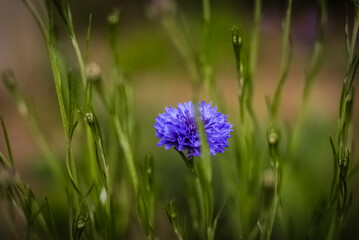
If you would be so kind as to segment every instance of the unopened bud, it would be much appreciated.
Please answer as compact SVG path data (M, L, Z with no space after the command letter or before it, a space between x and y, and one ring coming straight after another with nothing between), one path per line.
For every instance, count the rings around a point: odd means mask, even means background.
M339 166L341 170L343 176L346 177L349 165L350 157L350 153L349 149L345 148L347 149L341 149L343 150L339 151Z
M86 76L88 80L88 81L95 82L99 81L101 78L101 70L100 66L96 63L93 62L86 65Z
M93 123L94 119L94 117L93 113L89 112L85 114L85 121L88 123Z
M107 194L105 188L102 188L100 195L100 200L103 205L105 205L107 200Z
M77 229L82 230L87 226L89 217L89 210L86 204L84 203L81 204L81 209L79 215L78 214L76 225Z
M117 25L119 21L119 10L115 9L117 10L114 10L109 16L108 14L107 20L109 24L113 25Z
M170 199L166 204L166 207L165 207L167 215L168 215L170 222L174 225L176 225L178 220L177 215L177 209L174 199Z
M9 90L14 90L12 89L16 88L16 80L14 74L11 70L6 70L8 71L4 71L2 75L3 81L5 85Z
M277 145L277 144L279 140L279 134L276 128L270 128L268 131L267 135L267 139L268 143L270 146L274 146Z
M77 224L77 228L80 229L84 228L86 223L85 222L84 220L80 219Z
M241 28L239 26L235 25L234 25L231 30L232 34L232 42L234 47L240 47L242 44L242 39L241 35L242 37Z

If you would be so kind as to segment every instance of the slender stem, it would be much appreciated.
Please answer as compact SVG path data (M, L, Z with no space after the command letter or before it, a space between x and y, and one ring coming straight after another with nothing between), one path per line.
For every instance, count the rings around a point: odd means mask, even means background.
M354 22L352 32L351 45L350 45L348 61L347 67L347 71L348 71L352 62L354 57L355 47L357 36L359 24L359 17L357 16L356 15Z
M86 44L85 59L85 63L88 63L88 59L90 46L91 33L92 21L92 14L89 15L89 20L88 25L86 39Z
M23 0L23 1L30 11L38 25L46 41L49 39L49 35L45 26L39 14L34 6L30 0Z
M325 0L321 0L320 13L320 19L318 23L318 29L317 36L316 40L314 44L314 48L310 63L308 67L305 75L305 79L303 91L302 96L302 100L299 112L300 112L299 117L294 128L293 134L290 140L289 149L289 159L291 159L295 153L297 149L304 122L307 116L309 107L310 99L314 84L322 62L323 56L323 48L324 32L327 20L327 12Z
M65 184L65 180L61 170L61 166L58 159L51 149L48 143L45 139L43 135L41 133L39 129L37 131L35 130L31 131L34 133L35 140L40 149L48 163L50 169L57 181L58 181L62 184ZM34 126L32 127L29 128L38 128Z
M282 90L286 80L289 69L291 56L290 33L291 18L292 4L292 0L288 0L288 4L286 12L286 17L283 23L282 45L281 54L281 60L280 64L279 77L276 89L273 98L271 105L271 117L273 121L277 118L280 101L281 100Z
M176 48L179 53L184 60L189 73L192 84L194 90L193 94L195 97L198 91L198 87L200 80L200 73L198 70L198 63L196 62L195 55L192 49L190 44L185 36L183 29L181 28L176 20L172 18L165 18L162 22L163 27L164 27Z
M138 182L138 178L135 166L134 161L133 155L128 140L125 136L122 130L121 125L118 118L116 116L112 116L112 121L116 132L116 136L118 140L119 144L121 144L123 150L125 155L126 164L130 174L134 190L137 196L139 184Z
M348 58L346 76L343 83L340 100L339 107L337 131L337 135L336 137L338 156L336 160L339 168L339 174L336 172L338 169L334 168L334 174L338 174L332 178L338 177L338 182L337 187L339 190L335 196L331 190L331 196L333 199L333 203L338 204L339 208L334 211L329 231L328 232L327 239L335 239L339 238L345 216L345 212L344 210L347 206L347 170L349 162L349 156L353 139L352 133L353 131L352 107L353 109L352 101L354 91L352 83L357 70L358 62L355 56L355 45L357 41L357 36L359 25L358 10L359 12L358 6L355 6L355 13L351 41L348 45ZM346 30L348 27L348 20L346 23ZM332 188L335 182L333 179ZM348 43L349 36L347 36L347 41Z
M191 175L194 182L198 200L200 217L200 223L202 223L202 229L206 231L207 225L206 214L205 201L203 191L203 187L200 180L198 176ZM206 232L204 233L206 236Z
M182 151L178 151L176 148L176 150L180 155L181 157L184 161L188 169L190 170L191 174L195 176L196 178L198 175L198 174L197 170L194 165L194 160L192 159L188 159Z
M290 41L290 29L292 4L292 0L288 0L288 4L286 12L286 16L283 23L282 44L282 50L280 66L278 83L270 106L270 126L271 126L269 131L274 131L268 134L269 153L275 173L275 186L273 200L271 207L269 211L269 215L265 214L265 235L267 240L271 238L272 231L275 220L279 198L280 178L280 174L279 170L280 166L279 159L279 133L276 126L278 119L278 113L282 90L288 74L290 63L291 54Z
M211 0L202 0L203 12L203 18L206 23L210 22L211 16L210 1Z
M212 217L213 213L212 194L211 189L211 177L208 176L208 168L207 170L204 161L209 160L209 159L202 158L197 160L203 162L197 162L197 165L194 161L194 159L188 159L182 151L177 151L186 164L187 167L191 174L191 177L194 183L197 200L201 226L201 230L200 234L204 234L202 237L209 239L213 238L215 234L215 228ZM203 151L203 149L200 150Z
M83 85L86 89L86 83L87 81L85 71L85 67L81 52L77 41L75 36L74 34L71 38L72 43L75 50L78 61L79 64L81 77L83 82Z
M62 93L62 86L61 71L59 65L59 61L56 49L52 42L48 40L47 45L49 53L50 61L54 79L56 91L57 94L60 111L61 116L64 130L65 132L66 137L67 137L69 126L68 128L67 115L66 110Z
M66 183L62 173L61 168L59 161L49 145L39 127L38 123L35 118L33 114L30 110L28 105L20 91L16 81L15 77L12 72L7 72L3 74L3 79L6 86L9 91L16 102L17 108L20 114L24 119L33 136L36 143L41 152L44 157L44 159L48 165L48 167L58 183L62 184ZM10 160L12 160L12 156L10 154Z
M250 58L249 66L250 74L252 78L256 71L257 61L258 57L259 37L260 31L261 11L261 0L255 0L254 20L254 27L252 33L251 39Z
M94 150L94 143L93 136L91 130L92 129L88 126L86 126L87 136L87 142L89 158L89 162L90 174L92 177L92 181L98 182L98 178L96 158Z
M209 60L210 48L209 42L211 31L211 15L210 0L202 0L203 22L203 27L202 40L200 57L201 63L201 69L198 70L202 73L203 82L207 93L218 105L220 101L215 84L213 74L213 69Z
M274 225L279 199L279 189L278 191L279 185L279 165L278 158L276 158L275 163L275 184L273 201L272 208L270 211L268 228L266 230L266 239L269 240L271 239L272 230Z
M36 9L33 5L31 1L27 0L23 0L25 4L28 8L33 16L39 27L43 35L49 54L51 67L53 72L53 74L56 90L62 121L65 133L67 134L68 128L66 113L62 94L61 83L61 71L58 66L59 62L58 56L56 51L56 47L54 45L54 41L49 34L41 18Z

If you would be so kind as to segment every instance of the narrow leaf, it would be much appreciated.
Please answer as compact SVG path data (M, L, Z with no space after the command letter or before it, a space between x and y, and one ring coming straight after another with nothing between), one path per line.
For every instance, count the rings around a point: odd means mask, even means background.
M6 127L4 121L2 117L0 117L3 131L4 135L4 136L6 143L7 148L10 162L11 167L15 166L14 165L13 157L12 152L11 146L10 143L7 132Z

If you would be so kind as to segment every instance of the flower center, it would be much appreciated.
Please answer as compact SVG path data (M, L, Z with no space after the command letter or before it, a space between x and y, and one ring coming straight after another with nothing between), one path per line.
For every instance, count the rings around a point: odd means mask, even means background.
M195 134L197 131L197 125L195 119L196 118L188 118L186 122L187 127L188 126L190 133L191 134Z

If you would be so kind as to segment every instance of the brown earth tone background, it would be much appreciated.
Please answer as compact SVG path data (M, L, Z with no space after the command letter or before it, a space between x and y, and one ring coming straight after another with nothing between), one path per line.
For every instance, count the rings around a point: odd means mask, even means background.
M154 147L157 141L153 127L156 115L164 111L164 106L173 106L191 99L191 87L185 65L168 37L158 22L147 16L150 1L82 1L71 2L76 30L80 43L84 47L88 14L93 12L93 25L89 59L98 63L104 73L103 79L106 83L106 73L109 69L109 55L106 22L106 16L115 8L121 9L120 20L120 34L122 61L133 82L136 123L138 128L139 156L151 151L155 156L164 150ZM40 32L31 15L20 0L0 0L0 70L12 69L17 77L20 88L36 111L38 119L47 139L59 153L64 151L64 139L53 81L46 48ZM335 136L338 105L342 82L345 76L346 58L344 31L345 7L337 1L329 1L329 16L325 34L324 60L311 99L311 105L307 121L310 127L319 131L308 129L303 134L303 144L319 132L323 135L314 137L323 141L307 151L318 151L320 156L324 156L320 162L302 163L306 166L313 164L313 174L306 176L308 182L314 179L314 184L330 187L325 176L330 177L332 165L328 135ZM249 30L252 17L251 1L213 1L213 24L211 58L214 67L216 83L225 107L224 112L230 115L229 119L235 126L238 119L238 106L237 97L239 93L236 77L231 41L230 29L233 24L241 22ZM315 34L316 10L311 1L294 1L292 29L293 58L281 105L281 117L286 124L293 125L297 117L304 78L305 71L310 59ZM265 97L273 94L278 74L280 51L281 17L283 16L283 1L263 1L264 11L261 27L259 58L255 80L254 107L264 127L268 118ZM0 86L0 114L6 122L16 164L22 177L27 180L40 196L45 192L46 184L40 181L32 169L39 164L39 152L24 121L20 116L13 100L2 83ZM188 0L179 2L179 7L194 24L192 31L197 31L201 20L200 6L201 1L194 3ZM69 40L62 34L60 38L60 47L74 68L77 69ZM359 123L359 102L357 97L355 103L355 123ZM354 143L359 150L359 129L356 125ZM329 173L317 179L314 178L316 171L322 170ZM354 209L358 210L359 193L356 187ZM1 133L0 148L5 150L5 144ZM202 99L209 100L206 95L202 92ZM358 149L354 161L358 164ZM353 214L352 219L358 219L358 213ZM357 176L354 185L359 186ZM296 171L294 167L287 172ZM353 222L349 227L355 228ZM356 90L358 85L356 78Z

